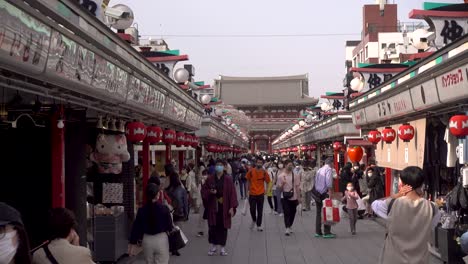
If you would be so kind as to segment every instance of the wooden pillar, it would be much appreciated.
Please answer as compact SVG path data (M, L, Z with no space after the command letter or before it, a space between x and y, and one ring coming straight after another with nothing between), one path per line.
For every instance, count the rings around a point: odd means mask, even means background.
M387 197L391 195L392 187L392 169L390 168L385 168L385 197Z
M150 145L146 138L143 142L142 155L142 168L143 192L143 202L146 202L146 190L148 182L148 180L150 176L150 151L149 149Z
M65 128L58 128L57 125L58 121L61 117L63 109L62 107L58 112L53 115L51 119L51 153L52 157L51 160L52 190L52 208L65 207L65 144L64 132Z
M184 165L185 152L184 150L180 150L178 153L178 160L179 174L182 170Z
M172 148L171 150L172 145L170 144L166 144L166 149L165 156L166 164L170 164L172 159Z

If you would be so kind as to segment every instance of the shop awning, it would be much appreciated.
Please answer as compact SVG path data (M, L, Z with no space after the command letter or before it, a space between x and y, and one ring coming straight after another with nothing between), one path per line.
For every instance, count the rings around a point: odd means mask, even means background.
M347 143L352 146L372 146L374 145L370 142L366 140L360 139L349 139L351 140L347 140Z

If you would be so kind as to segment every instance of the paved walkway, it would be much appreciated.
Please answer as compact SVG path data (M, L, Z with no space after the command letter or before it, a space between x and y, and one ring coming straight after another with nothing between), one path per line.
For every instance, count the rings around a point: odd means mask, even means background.
M249 215L243 216L238 213L233 220L233 227L229 231L227 249L229 256L207 256L208 245L207 237L197 238L196 222L199 215L191 215L191 220L183 224L183 229L190 241L186 248L182 249L180 257L171 257L170 264L234 263L253 264L303 264L307 263L320 264L324 263L331 264L350 264L354 263L367 264L377 264L379 254L383 244L384 228L374 220L359 220L357 224L357 236L352 236L349 231L349 226L347 218L332 228L332 232L337 234L337 239L314 238L314 227L315 211L305 212L301 216L299 212L293 227L294 234L290 237L284 236L284 229L283 218L269 213L270 209L266 207L264 218L264 232L250 231L249 226L251 221ZM431 263L443 263L432 257ZM145 263L142 259L130 263Z

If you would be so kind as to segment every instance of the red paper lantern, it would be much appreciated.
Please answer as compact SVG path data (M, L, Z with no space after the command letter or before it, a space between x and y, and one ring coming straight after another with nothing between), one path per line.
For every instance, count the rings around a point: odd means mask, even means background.
M127 124L126 132L126 136L129 141L134 142L139 142L144 140L146 136L147 132L146 127L142 122L131 122Z
M199 143L199 138L196 136L192 136L192 142L191 146L195 148L198 147Z
M403 140L405 142L409 142L412 138L413 140L415 132L414 127L407 123L401 125L398 130L398 134L399 138Z
M301 146L301 151L307 151L308 149L308 147L304 145L305 146Z
M314 144L313 144L309 146L309 150L311 151L315 151L317 148L318 147Z
M396 136L396 131L390 127L385 127L387 128L383 129L381 134L383 141L387 143L388 144L390 144L395 140Z
M150 144L154 144L158 143L162 140L163 136L163 132L162 128L155 126L151 126L147 128L147 132L146 139Z
M217 147L216 152L219 153L223 152L223 146L219 145L217 145Z
M209 143L208 145L207 143L206 150L209 152L215 152L216 150L216 145L211 143Z
M468 115L456 115L452 117L451 116L449 123L449 128L451 133L455 136L461 138L468 136Z
M354 162L358 162L362 159L363 155L363 149L359 146L352 146L347 149L347 153L350 161Z
M287 151L288 153L292 151L292 148L290 147L286 149L286 153Z
M182 147L180 146L184 145L185 141L185 133L181 132L177 132L176 134L176 138L175 143L176 147Z
M297 152L299 149L297 147L293 147L292 150L292 152Z
M380 142L381 138L381 133L377 130L373 130L368 133L368 141L374 144L378 144Z
M184 146L188 147L191 146L192 142L192 135L186 134L185 137Z
M336 151L340 151L342 149L343 145L341 142L337 141L333 143L333 149Z
M175 131L170 129L165 129L163 133L163 142L167 145L173 145L176 140L176 133Z

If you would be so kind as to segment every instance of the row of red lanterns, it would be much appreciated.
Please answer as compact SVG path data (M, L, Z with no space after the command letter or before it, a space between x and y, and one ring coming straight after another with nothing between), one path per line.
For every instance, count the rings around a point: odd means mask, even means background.
M209 152L218 153L227 152L242 153L242 149L233 147L219 145L211 143L208 143L206 149Z
M173 130L169 129L164 130L160 127L156 126L150 126L146 127L142 122L131 122L127 124L126 131L126 136L129 141L134 142L140 142L146 139L150 144L156 144L162 142L167 145L171 145L175 144L177 147L186 146L197 147L199 143L199 138L194 135L186 134L183 132L177 132Z
M315 151L317 148L318 147L314 144L310 145L304 145L300 147L300 150L303 151ZM295 152L299 151L299 148L297 147L290 147L288 148L284 148L279 150L280 153L291 152Z
M368 141L374 144L377 144L382 140L388 144L391 144L396 138L397 134L399 138L405 142L409 142L410 141L414 138L415 132L415 131L414 127L407 123L405 123L398 128L398 133L392 128L391 127L387 127L381 132L377 130L373 130L368 133Z

